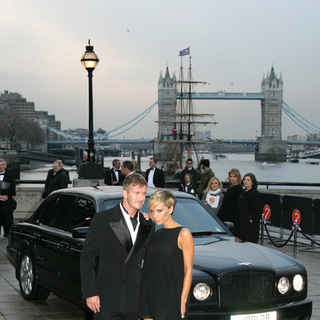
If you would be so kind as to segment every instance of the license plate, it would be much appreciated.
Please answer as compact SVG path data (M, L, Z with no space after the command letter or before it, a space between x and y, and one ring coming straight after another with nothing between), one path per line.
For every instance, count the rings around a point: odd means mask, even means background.
M250 314L236 315L231 316L230 320L277 320L277 312L275 311L271 312L254 314Z

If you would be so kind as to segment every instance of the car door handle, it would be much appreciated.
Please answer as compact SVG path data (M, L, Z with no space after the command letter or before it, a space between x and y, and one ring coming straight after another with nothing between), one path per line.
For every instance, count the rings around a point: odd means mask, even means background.
M41 238L41 235L37 233L33 233L33 236L38 240L42 239Z
M70 248L69 243L65 241L60 241L60 244L64 247L68 249Z

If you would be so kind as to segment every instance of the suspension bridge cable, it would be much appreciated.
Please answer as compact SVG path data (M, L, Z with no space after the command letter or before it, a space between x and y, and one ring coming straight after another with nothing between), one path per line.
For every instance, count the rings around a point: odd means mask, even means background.
M94 140L100 140L103 138L111 138L121 134L127 131L136 125L146 117L154 108L158 103L158 101L157 101L149 107L144 111L133 119L121 126L108 132L98 135L94 135ZM47 126L48 129L53 132L61 136L74 140L76 139L82 141L82 140L86 140L87 138L72 134L61 131L56 129L49 126ZM111 136L108 135L127 126L129 125L131 125L130 126L122 131Z

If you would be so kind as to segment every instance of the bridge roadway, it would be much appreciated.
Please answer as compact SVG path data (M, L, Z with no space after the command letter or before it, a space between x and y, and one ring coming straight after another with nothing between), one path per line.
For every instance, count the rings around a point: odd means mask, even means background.
M248 140L218 139L209 139L209 141L204 141L204 143L212 142L213 143L221 143L237 145L246 146L252 147L257 149L259 144L259 140ZM95 145L108 145L117 144L121 145L126 144L144 144L146 145L152 143L152 140L143 139L125 140L115 140L112 139L108 140L95 140ZM87 141L80 141L71 140L67 141L47 141L48 146L59 145L86 145ZM290 141L286 141L288 145L301 145L320 146L320 141Z
M78 307L64 300L59 298L52 293L47 300L30 302L25 301L21 295L18 282L15 277L13 268L6 258L6 251L7 239L0 235L0 320L68 320L85 320L85 315ZM313 302L313 314L311 320L320 320L320 271L319 267L320 255L320 250L300 251L307 246L300 237L297 253L297 259L303 263L308 272L308 296ZM274 249L290 256L293 256L293 247L291 242L282 248L276 248L265 240L263 245ZM279 231L275 229L270 235L279 237Z

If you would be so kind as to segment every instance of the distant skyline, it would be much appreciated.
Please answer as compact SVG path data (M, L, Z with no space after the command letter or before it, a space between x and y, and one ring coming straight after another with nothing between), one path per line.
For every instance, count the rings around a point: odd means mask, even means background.
M320 21L318 17L320 4L318 0L300 1L296 0L268 1L238 0L214 1L210 0L184 1L173 0L133 1L126 0L110 1L57 0L53 2L34 0L26 1L16 0L2 3L0 15L0 37L2 62L0 66L0 91L18 92L29 101L34 102L36 110L46 110L62 122L62 129L77 127L88 128L88 86L87 73L79 61L90 38L100 62L93 75L94 105L94 129L100 127L107 131L117 128L145 110L157 100L157 87L160 71L164 73L167 65L171 74L179 75L180 62L179 51L190 47L194 77L210 83L199 91L260 92L262 79L271 69L272 63L278 76L282 73L284 84L284 101L293 109L315 125L320 126L320 112L317 96L320 84L319 69L320 44L319 37ZM212 101L199 104L202 111L214 113L218 125L211 128L213 138L234 139L251 139L260 134L260 101ZM135 138L144 137L153 138L157 131L157 111L155 108L147 118L148 122L123 135ZM283 112L283 140L289 135L305 133L289 120ZM184 67L188 67L187 55L184 59Z

